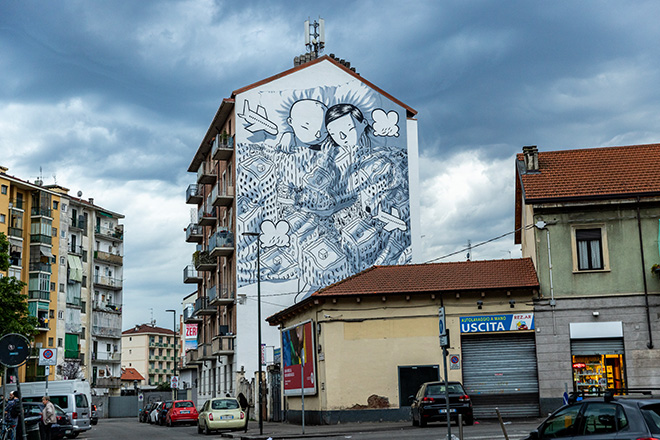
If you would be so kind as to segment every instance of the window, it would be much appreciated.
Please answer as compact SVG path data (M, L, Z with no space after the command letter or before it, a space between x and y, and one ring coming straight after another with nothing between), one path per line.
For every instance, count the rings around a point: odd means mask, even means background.
M606 228L603 226L588 225L591 227L579 226L572 227L573 267L573 271L584 271L609 270L609 260L607 250L607 243Z
M111 348L111 344L106 344L106 351L109 352L110 352L112 347Z
M82 309L81 313L84 314L86 313L86 301L82 301L81 303L81 307Z
M56 284L54 282L50 282L50 291L56 291Z
M60 260L60 265L64 266L66 265L66 261L65 257L62 257L61 255Z
M64 346L63 345L63 340L62 338L58 338L57 346L60 347Z
M84 340L85 338L85 333L86 335L85 327L82 327L81 330L81 338L79 339Z
M628 425L625 415L618 405L610 403L592 403L587 405L583 415L584 420L581 435L600 435L614 433ZM617 417L617 410L619 410L619 416ZM617 430L617 423L619 427Z
M59 202L57 201L53 201L53 209L56 210L58 209Z
M547 419L539 430L539 438L557 438L572 437L576 420L582 405L573 405L562 410Z
M52 229L52 237L58 238L57 237L57 229L58 228L54 227Z
M49 312L49 319L54 319L55 314L54 313L54 309L50 309Z
M64 318L64 312L63 310L59 310L58 313L58 319L63 320Z
M49 337L48 340L48 345L49 347L53 347L54 339L55 338Z
M3 184L1 187L1 191L3 195L6 195L8 192L8 186Z
M64 293L62 292L66 292L65 291L64 283L60 283L59 286L59 292Z
M62 204L61 206L62 212L66 212L67 210L67 204L63 203Z
M82 277L82 286L87 287L87 277L88 276L84 275Z
M0 223L6 223L6 215L4 214L0 214Z

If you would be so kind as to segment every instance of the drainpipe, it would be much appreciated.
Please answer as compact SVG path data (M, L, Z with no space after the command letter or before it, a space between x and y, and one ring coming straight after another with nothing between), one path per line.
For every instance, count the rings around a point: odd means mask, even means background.
M641 225L640 204L640 198L638 195L637 200L637 213L638 231L640 246L640 250L642 275L644 290L645 305L647 321L649 341L647 344L647 348L652 349L654 348L652 337L651 323L649 302L648 295L648 290L646 276L646 269L643 246L642 229Z
M551 296L550 303L552 315L553 327L553 335L557 336L556 327L556 317L555 312L556 302L554 296L553 276L552 271L552 266L551 253L549 231L546 227L547 223L542 220L540 220L535 223L535 227L540 230L541 228L546 230L547 245L548 257L549 279L550 287L550 294Z

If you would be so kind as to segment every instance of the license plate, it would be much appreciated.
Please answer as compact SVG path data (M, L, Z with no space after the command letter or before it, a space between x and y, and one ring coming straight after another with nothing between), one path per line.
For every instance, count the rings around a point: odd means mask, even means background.
M442 414L446 413L447 412L446 409L441 409L439 412ZM456 409L450 409L449 413L455 413L456 411Z
M223 420L233 419L234 418L233 415L224 415L226 416L221 416L220 419Z
M188 414L191 412L189 411L181 411L181 414Z

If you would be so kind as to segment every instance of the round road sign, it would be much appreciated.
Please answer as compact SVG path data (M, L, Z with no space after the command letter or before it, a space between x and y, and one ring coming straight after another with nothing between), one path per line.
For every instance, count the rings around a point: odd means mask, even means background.
M45 349L43 352L43 357L46 359L51 359L53 356L53 351L49 349Z
M28 339L23 335L14 333L10 333L0 338L0 363L8 367L17 367L23 364L29 355L30 347Z

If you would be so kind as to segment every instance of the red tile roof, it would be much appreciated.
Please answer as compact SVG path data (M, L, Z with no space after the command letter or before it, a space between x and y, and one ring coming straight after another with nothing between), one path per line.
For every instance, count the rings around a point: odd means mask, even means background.
M456 292L460 291L507 290L520 288L537 289L539 284L536 272L531 258L517 259L489 260L426 264L387 266L375 266L318 291L299 303L268 318L271 325L278 324L282 317L294 314L296 309L303 309L316 299L332 297L401 294Z
M595 148L546 152L538 152L539 172L521 174L525 201L539 200L619 197L628 196L660 194L660 144ZM523 161L523 155L518 153L518 160Z
M121 381L122 380L131 381L136 380L141 381L139 380L144 380L144 377L134 368L127 367L129 368L127 368L122 369Z
M123 331L121 335L142 334L153 334L174 335L174 331L167 329L155 326L148 324L141 324L143 325L136 326L128 330Z

